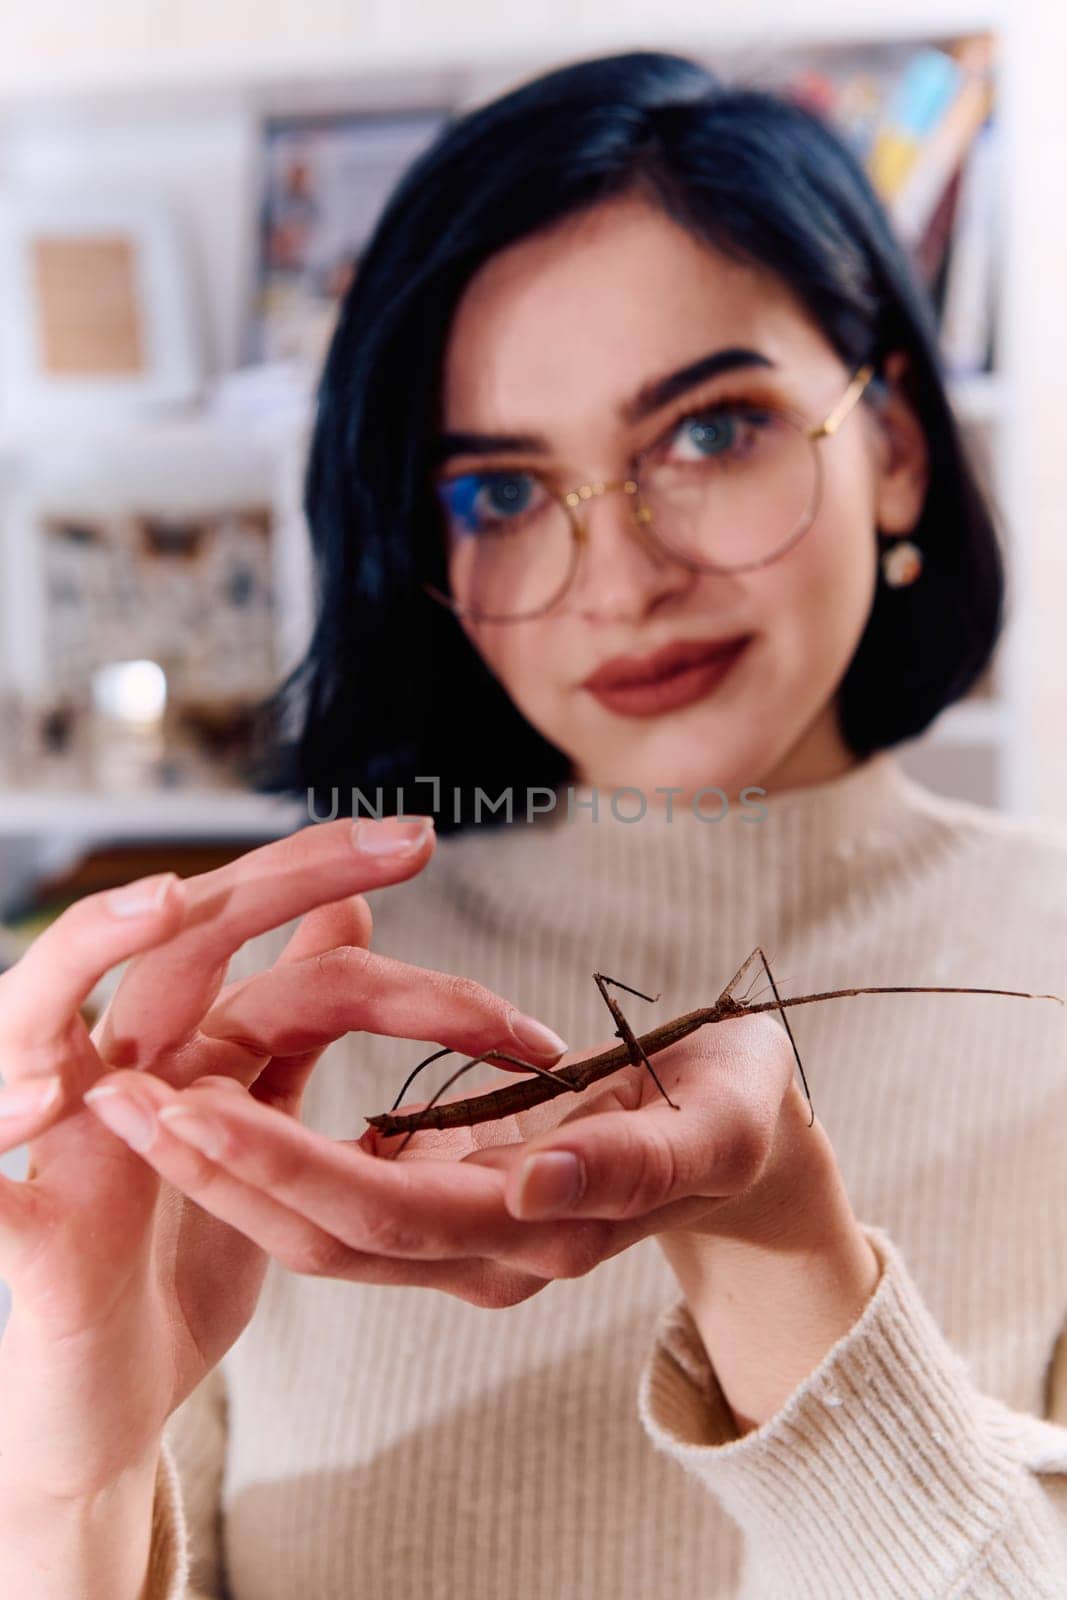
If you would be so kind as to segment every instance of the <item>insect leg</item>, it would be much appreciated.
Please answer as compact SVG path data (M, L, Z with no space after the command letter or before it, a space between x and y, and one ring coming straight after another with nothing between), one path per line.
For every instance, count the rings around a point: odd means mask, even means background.
M594 977L608 1006L612 1009L612 1000L608 997L603 985L609 983L651 1003L655 1003L661 998L661 994L650 996L606 975L594 972Z
M763 959L763 965L767 966L766 959L762 955L762 951L757 946L745 960L734 975L725 986L718 998L721 1000L732 995L732 991L752 962L759 956Z
M610 983L648 1001L658 1000L661 996L651 997L597 971L594 979L608 1008L617 1024L616 1035L624 1041L630 1050L632 1064L636 1067L642 1061L664 1099L675 1109L681 1109L669 1096L654 1069L647 1055L615 1000L608 994L605 984Z
M800 1056L785 1010L781 1003L781 998L765 955L759 947L753 954L759 955L765 969L777 1002L779 1013L785 1026L793 1051L800 1074L805 1093L811 1108L811 1119L808 1124L809 1128L814 1123L814 1108Z

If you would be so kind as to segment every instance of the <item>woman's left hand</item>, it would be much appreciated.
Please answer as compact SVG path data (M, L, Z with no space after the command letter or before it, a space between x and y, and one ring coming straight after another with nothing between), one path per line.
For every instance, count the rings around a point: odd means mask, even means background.
M822 1227L853 1227L832 1149L795 1080L795 1062L785 1030L770 1015L760 1013L702 1029L654 1057L658 1075L680 1110L668 1105L644 1068L625 1067L579 1097L565 1095L505 1121L416 1134L399 1160L390 1158L400 1142L369 1129L356 1141L336 1141L261 1103L237 1085L195 1084L180 1091L145 1072L116 1072L108 1078L159 1110L180 1106L190 1115L156 1121L156 1136L140 1154L165 1179L298 1273L356 1281L431 1286L483 1306L508 1306L528 1298L554 1279L578 1277L642 1238L659 1234L670 1259L668 1236L790 1243ZM563 1170L557 1152L577 1156L582 1190L567 1209L549 1213L544 1204ZM258 1045L268 1055L271 1006L256 1003L249 990L272 982L268 973L247 985L242 1035L253 1012L265 1034ZM551 1153L555 1160L530 1174L530 1158Z

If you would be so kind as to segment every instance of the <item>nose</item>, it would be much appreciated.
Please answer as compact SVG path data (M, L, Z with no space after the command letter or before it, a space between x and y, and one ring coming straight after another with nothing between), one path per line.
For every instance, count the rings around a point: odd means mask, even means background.
M586 620L629 621L644 617L674 597L687 593L699 576L657 544L653 536L642 525L640 508L621 483L588 484L577 509L579 555L569 599L571 608Z

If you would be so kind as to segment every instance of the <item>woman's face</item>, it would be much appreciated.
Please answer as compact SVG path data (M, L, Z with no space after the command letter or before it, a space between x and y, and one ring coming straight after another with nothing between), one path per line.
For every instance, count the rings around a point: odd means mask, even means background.
M870 613L876 584L877 530L907 532L919 517L926 485L926 452L920 425L894 383L892 397L880 417L860 403L835 435L821 440L823 489L817 516L800 540L771 564L739 573L701 573L652 551L636 532L628 496L612 492L586 503L588 538L571 588L543 615L511 623L461 619L469 638L528 721L572 759L574 780L602 788L639 787L654 806L656 788L677 788L681 798L711 784L734 796L748 783L780 788L823 781L855 763L837 727L836 694ZM472 277L455 312L445 353L441 422L445 433L539 436L544 448L451 454L441 469L449 475L527 468L566 490L580 483L625 479L635 454L662 441L692 451L693 426L679 428L681 417L728 397L787 408L818 424L837 402L853 377L789 289L771 273L732 261L691 235L644 198L628 196L605 202L497 253ZM679 704L605 700L584 684L611 657L646 657L667 645L750 635L742 654L716 682L712 669L691 668ZM651 383L721 349L757 351L770 365L751 365L702 381L633 423L619 419L623 406ZM458 541L451 546L450 573L456 586L464 557Z

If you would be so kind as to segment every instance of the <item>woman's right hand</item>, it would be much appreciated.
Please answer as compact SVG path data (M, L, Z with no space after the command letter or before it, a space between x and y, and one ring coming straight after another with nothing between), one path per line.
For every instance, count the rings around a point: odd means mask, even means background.
M253 1242L176 1191L82 1103L82 1096L110 1067L147 1068L174 1099L186 1103L201 1078L234 1083L296 1116L306 1080L328 1039L353 1028L433 1041L469 1054L516 1045L509 1026L515 1009L480 985L369 954L370 910L358 892L401 881L421 870L432 853L432 828L405 854L371 852L387 838L392 823L360 821L318 825L187 882L169 874L83 899L61 915L0 980L0 1151L29 1143L30 1163L26 1180L0 1179L0 1273L12 1291L12 1309L0 1346L0 1494L61 1499L94 1496L155 1456L167 1418L227 1351L252 1316L269 1258ZM231 955L246 939L304 915L279 962L306 961L309 977L293 1028L304 1037L291 1056L266 1060L250 1047L199 1032L219 995ZM107 970L132 957L110 1006L91 1036L78 1009ZM34 1109L13 1109L48 1078L58 1083L56 1098ZM352 959L351 1000L336 1003L336 959ZM321 965L335 999L325 1026L316 969Z

